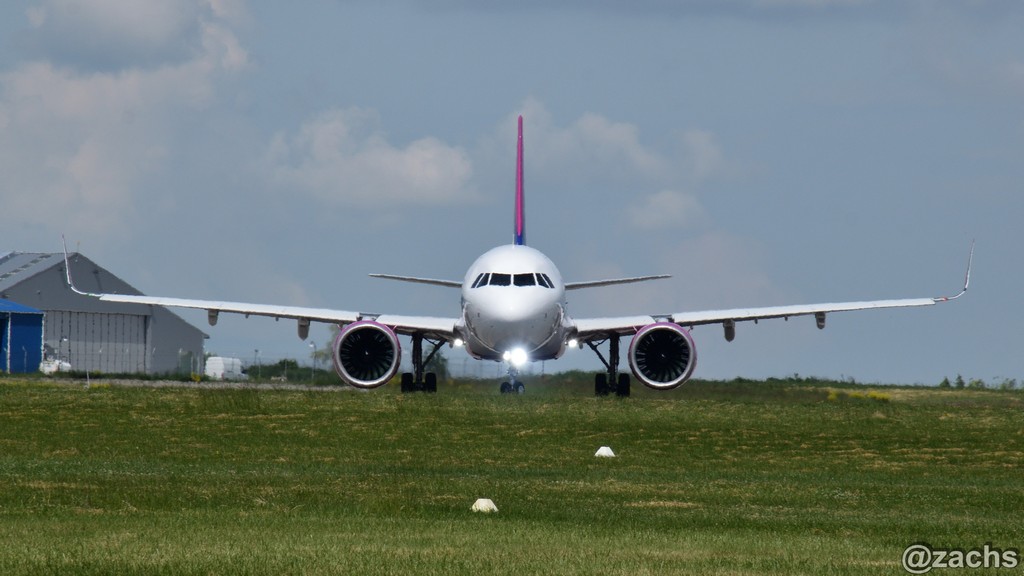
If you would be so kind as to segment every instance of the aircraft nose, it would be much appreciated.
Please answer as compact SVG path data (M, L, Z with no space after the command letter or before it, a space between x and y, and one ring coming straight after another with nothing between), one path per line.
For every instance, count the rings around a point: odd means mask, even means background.
M534 321L538 319L542 319L548 311L549 303L537 300L533 300L524 298L516 298L505 300L497 311L499 318L502 322L515 323Z

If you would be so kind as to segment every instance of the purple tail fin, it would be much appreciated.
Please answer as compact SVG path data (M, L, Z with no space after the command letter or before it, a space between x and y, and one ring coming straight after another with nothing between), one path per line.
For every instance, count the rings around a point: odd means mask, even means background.
M516 175L515 219L514 242L515 245L525 245L525 227L523 181L523 119L521 115L518 118L518 129L517 150Z

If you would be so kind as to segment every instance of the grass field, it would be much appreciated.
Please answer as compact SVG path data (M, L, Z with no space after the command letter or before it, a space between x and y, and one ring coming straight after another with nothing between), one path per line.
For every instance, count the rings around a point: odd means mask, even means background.
M902 549L919 540L946 547L1022 547L1024 537L1024 393L824 386L802 381L695 383L670 394L639 393L631 399L592 398L583 389L534 386L526 397L501 397L491 385L443 387L437 395L399 395L390 387L372 393L128 388L93 383L92 387L0 378L0 574L898 574ZM501 511L491 516L469 512L476 497L492 498ZM600 445L612 446L618 458L593 458Z

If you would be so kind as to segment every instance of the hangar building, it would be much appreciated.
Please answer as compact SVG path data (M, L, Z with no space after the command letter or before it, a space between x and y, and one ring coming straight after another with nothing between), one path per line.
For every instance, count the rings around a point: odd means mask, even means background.
M13 373L25 373L38 371L42 358L42 350L43 312L11 301L0 300L0 372Z
M85 370L109 373L145 373L149 374L202 372L204 333L164 307L133 304L109 303L75 293L67 286L63 253L0 253L0 301L8 300L43 311L43 349L48 357L67 360L74 370ZM79 253L70 254L71 273L77 288L84 291L129 294L142 294L119 278Z

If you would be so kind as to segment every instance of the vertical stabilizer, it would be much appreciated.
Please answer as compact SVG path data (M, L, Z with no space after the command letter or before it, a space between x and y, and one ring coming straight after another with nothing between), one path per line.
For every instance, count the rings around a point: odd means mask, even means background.
M517 155L516 168L516 181L514 245L525 245L525 226L523 180L523 118L520 114L518 121Z

